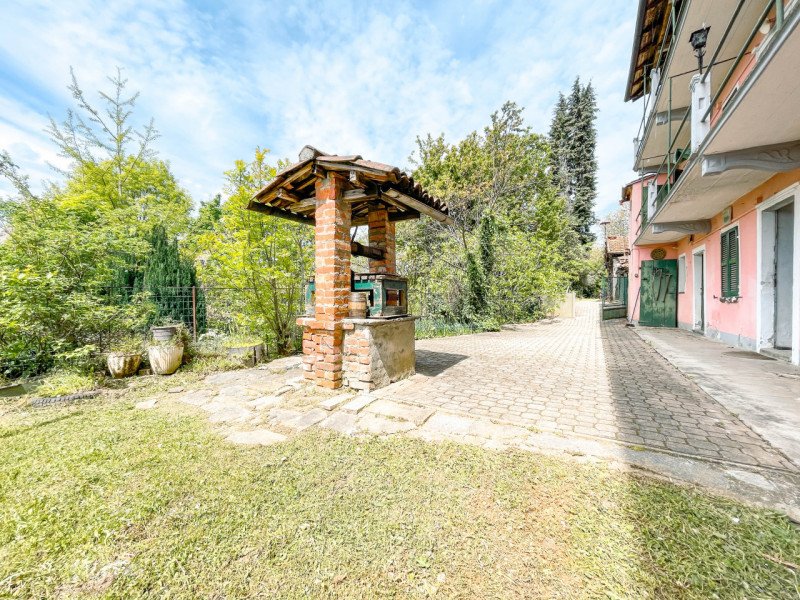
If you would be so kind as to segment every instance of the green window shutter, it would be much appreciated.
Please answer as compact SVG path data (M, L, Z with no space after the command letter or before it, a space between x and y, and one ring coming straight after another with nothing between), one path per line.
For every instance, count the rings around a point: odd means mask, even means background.
M728 242L728 232L722 233L720 238L721 250L721 297L727 297L728 287L729 289L728 268L729 249Z
M724 298L736 298L739 294L739 260L738 227L734 227L721 234L721 296Z
M728 231L730 235L729 252L729 278L730 284L729 289L731 297L738 297L739 293L739 252L738 227L735 227Z

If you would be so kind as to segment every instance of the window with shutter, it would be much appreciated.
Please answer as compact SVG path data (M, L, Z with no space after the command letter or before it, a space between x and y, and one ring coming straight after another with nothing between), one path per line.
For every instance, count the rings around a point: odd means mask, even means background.
M738 227L734 227L721 234L721 296L724 298L736 298L739 294L739 260Z

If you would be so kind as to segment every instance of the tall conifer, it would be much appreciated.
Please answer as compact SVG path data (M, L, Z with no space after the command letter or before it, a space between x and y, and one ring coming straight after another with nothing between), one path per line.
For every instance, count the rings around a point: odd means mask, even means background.
M583 243L591 243L595 238L590 229L595 222L593 211L596 194L596 174L597 170L596 149L596 122L597 108L595 94L590 83L583 87L577 77L568 98L561 94L556 105L549 135L552 152L551 159L551 170L554 183L560 192L567 199L568 207L572 216L573 227Z

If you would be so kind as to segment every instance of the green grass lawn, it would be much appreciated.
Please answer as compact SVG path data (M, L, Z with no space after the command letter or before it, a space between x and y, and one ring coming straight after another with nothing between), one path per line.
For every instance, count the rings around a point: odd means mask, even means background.
M381 597L548 598L785 598L798 596L799 577L790 564L800 562L800 532L783 516L597 466L522 453L501 453L453 444L429 444L408 438L350 439L313 431L268 449L229 446L198 416L132 409L128 402L93 401L84 405L13 413L0 419L0 596L27 598L232 598Z

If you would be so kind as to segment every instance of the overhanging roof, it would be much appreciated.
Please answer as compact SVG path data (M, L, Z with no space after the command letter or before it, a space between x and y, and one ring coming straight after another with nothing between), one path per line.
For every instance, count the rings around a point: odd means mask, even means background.
M275 178L252 197L248 209L301 222L313 223L316 209L315 181L329 171L337 172L349 178L350 185L344 196L351 205L353 226L366 224L370 204L380 203L387 207L390 221L397 221L416 218L424 214L444 223L452 223L447 205L427 192L407 174L394 166L364 159L358 155L330 155L310 146L306 146L300 151L299 161L277 173Z
M670 20L670 0L640 0L638 9L629 74L625 95L625 101L638 99L644 95L646 86L646 80L665 35L672 35ZM679 12L682 0L676 0L676 13Z

